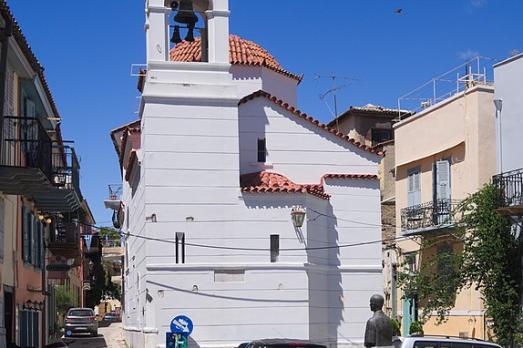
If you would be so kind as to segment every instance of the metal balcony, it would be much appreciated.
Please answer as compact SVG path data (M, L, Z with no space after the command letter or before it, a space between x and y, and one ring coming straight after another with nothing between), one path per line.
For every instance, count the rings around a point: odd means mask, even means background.
M422 234L426 232L444 229L453 227L460 219L460 215L457 208L461 201L443 200L435 200L433 201L405 208L401 210L401 220L402 230L404 235L413 235Z
M51 186L50 190L32 193L33 198L40 210L47 212L73 212L79 209L83 198L80 191L79 176L80 166L74 149L70 143L58 143L54 142L52 146L51 176L50 178Z
M504 215L519 216L523 215L523 168L521 168L494 176L492 181L494 186L499 189L501 207L497 211Z
M56 256L62 256L69 259L80 257L80 232L79 223L73 220L57 216L53 216L53 222L49 237L47 248Z
M0 140L0 190L6 194L25 195L35 192L49 190L51 187L50 181L52 173L52 167L51 163L52 153L52 141L38 119L9 116L4 116L2 123L2 130Z

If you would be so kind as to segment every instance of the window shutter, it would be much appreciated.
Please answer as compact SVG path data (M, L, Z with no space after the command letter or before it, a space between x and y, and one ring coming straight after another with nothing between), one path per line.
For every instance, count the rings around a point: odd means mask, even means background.
M37 220L34 215L35 214L30 214L30 218L31 222L30 227L30 232L29 237L31 242L30 243L31 248L29 249L31 250L30 263L34 265L36 264L36 259L37 249L36 251L37 245L37 240L36 242L37 236L36 230L37 228Z
M450 179L450 162L447 160L436 161L436 198L439 200L450 200L451 196Z
M23 259L24 263L29 263L30 261L30 239L29 235L30 229L30 216L26 207L22 207L23 231L22 230L23 237Z
M421 193L420 172L418 168L411 170L408 174L408 206L413 206L421 204Z
M43 227L42 223L39 221L37 222L36 237L36 255L35 266L40 269L42 268L42 256L43 258L42 251L42 231Z
M0 198L0 259L2 259L3 261L4 255L4 245L5 225L4 227L5 221L5 203L3 199L4 198Z

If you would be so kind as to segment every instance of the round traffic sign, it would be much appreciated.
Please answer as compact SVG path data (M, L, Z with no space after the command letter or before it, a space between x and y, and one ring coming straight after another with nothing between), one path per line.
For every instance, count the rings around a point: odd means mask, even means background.
M172 319L170 326L171 330L171 332L176 334L180 334L184 336L188 336L192 333L193 329L193 325L192 320L188 317L184 315L179 315Z

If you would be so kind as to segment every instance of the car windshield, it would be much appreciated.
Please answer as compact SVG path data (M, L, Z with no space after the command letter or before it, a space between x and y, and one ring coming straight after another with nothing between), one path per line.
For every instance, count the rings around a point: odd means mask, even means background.
M71 310L68 312L68 316L94 316L94 312L90 309L73 309L75 310Z

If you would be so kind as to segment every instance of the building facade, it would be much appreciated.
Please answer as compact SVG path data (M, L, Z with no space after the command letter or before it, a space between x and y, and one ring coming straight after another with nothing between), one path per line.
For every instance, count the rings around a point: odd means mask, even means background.
M229 34L228 0L193 1L195 12L206 17L204 41L184 42L169 50L167 21L172 10L163 1L149 0L147 4L147 68L140 84L142 95L139 121L114 129L112 136L122 166L123 194L116 215L126 237L125 245L123 321L127 343L132 347L163 347L170 322L176 315L185 314L193 320L194 330L189 339L190 347L231 347L252 339L272 337L290 337L320 341L332 347L362 344L366 319L371 315L367 302L372 293L382 293L380 209L378 166L381 157L377 151L317 121L296 108L296 91L300 78L284 69L266 50L254 43ZM291 216L305 212L306 217L301 227Z
M330 126L366 145L380 150L384 155L380 162L378 170L380 181L382 225L383 255L384 269L383 273L384 279L384 291L385 303L384 310L389 316L394 317L398 315L396 304L397 295L396 274L397 263L396 246L396 229L395 186L394 135L393 124L411 114L407 111L389 108L368 104L361 107L351 107L327 125Z
M37 60L6 2L0 0L0 210L0 346L41 347L52 341L55 328L50 326L52 315L57 314L53 305L52 289L48 285L51 279L77 263L81 256L78 223L74 221L83 200L79 187L79 166L72 143L63 141L59 124L60 118L43 73L43 68ZM60 267L60 272L47 272Z
M397 237L410 237L397 242L398 263L414 272L424 264L428 264L437 253L459 253L462 245L452 237L452 232L459 220L456 210L459 202L478 190L489 181L495 170L496 155L495 150L495 125L493 104L494 88L484 79L472 74L464 78L465 84L462 91L457 91L448 97L425 104L423 110L395 124L394 129L395 138L396 212ZM448 320L438 326L434 315L424 325L424 333L467 337L486 338L486 320L480 293L472 287L463 290L456 295L454 306L448 314ZM398 313L401 317L403 334L408 334L411 323L417 319L418 312L423 306L423 300L400 293L397 299ZM431 246L420 250L420 243L423 239L432 241ZM438 272L444 270L445 264L437 264Z

